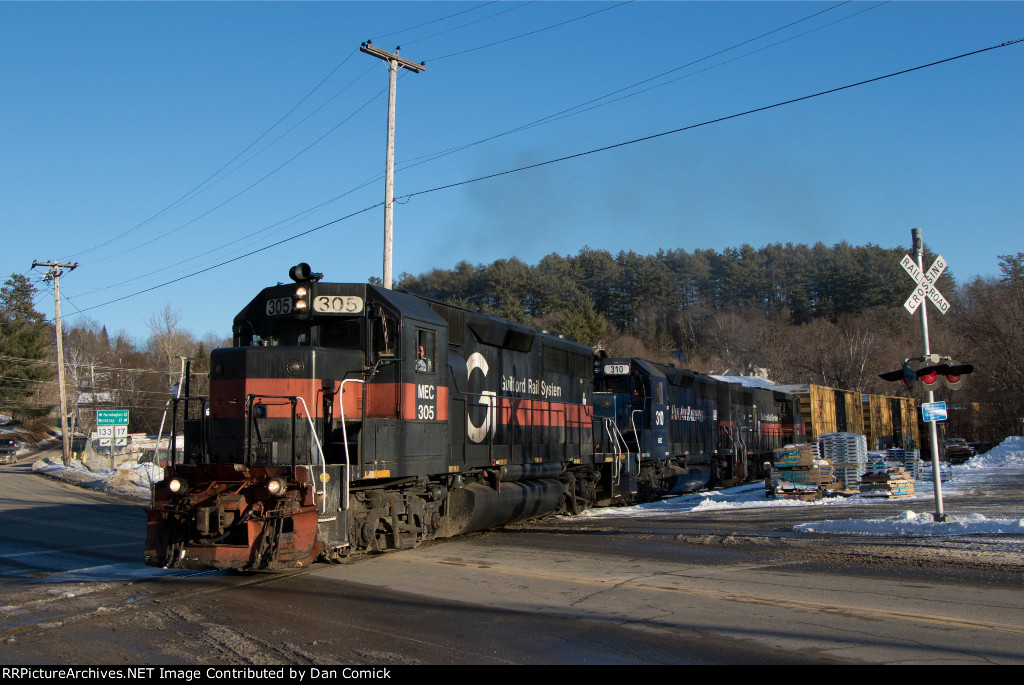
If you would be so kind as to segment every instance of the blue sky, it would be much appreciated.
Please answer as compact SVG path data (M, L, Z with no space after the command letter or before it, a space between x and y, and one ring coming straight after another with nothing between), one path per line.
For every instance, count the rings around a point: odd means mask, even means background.
M413 273L516 256L531 265L548 253L575 254L584 246L608 250L708 249L779 242L906 246L915 225L959 281L998 274L998 256L1024 250L1024 42L823 96L492 179L466 183L477 178L711 121L1024 38L1024 3L1016 2L507 2L228 2L112 3L0 2L0 224L4 237L1 274L31 273L32 260L78 261L79 267L62 278L63 312L71 326L91 322L144 341L149 318L169 304L193 333L228 335L231 319L262 287L286 280L289 266L304 260L331 281L362 281L382 273L382 254L387 68L357 48L365 39L428 67L420 74L404 72L398 84L394 271ZM52 316L53 295L42 289L37 307Z

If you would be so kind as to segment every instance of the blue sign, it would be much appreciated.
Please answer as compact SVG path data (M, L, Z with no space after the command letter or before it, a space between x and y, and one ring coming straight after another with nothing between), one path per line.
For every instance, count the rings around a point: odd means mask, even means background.
M921 406L924 422L946 421L947 417L947 411L945 402L941 401L940 402L924 403Z

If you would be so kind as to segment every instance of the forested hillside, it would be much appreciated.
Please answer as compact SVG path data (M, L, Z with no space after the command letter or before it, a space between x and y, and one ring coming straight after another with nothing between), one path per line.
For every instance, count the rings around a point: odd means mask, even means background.
M902 307L914 284L900 266L903 250L842 243L831 247L775 244L756 249L748 245L722 252L675 250L649 255L584 248L575 256L549 255L533 266L514 258L476 266L463 262L452 269L399 277L398 289L556 331L617 356L635 356L669 362L703 372L763 373L778 383L814 383L867 393L908 394L902 383L883 382L877 374L899 368L904 359L922 355L920 319ZM1024 253L1000 257L1000 277L957 284L947 271L937 285L953 306L945 317L929 304L931 350L977 367L959 390L937 389L937 398L972 410L958 412L962 425L949 424L956 435L989 441L1024 432ZM204 394L209 350L228 343L212 334L200 339L187 330L173 305L149 317L150 338L138 345L121 333L110 337L102 324L64 328L65 372L72 423L86 433L93 429L97 406L131 409L131 431L157 431L170 387L180 376L183 356L193 358L193 394ZM0 413L30 424L53 427L57 395L54 327L31 305L37 289L17 273L0 290Z
M719 251L662 251L651 255L584 248L575 256L549 255L533 266L514 258L476 266L462 261L452 269L399 277L398 288L434 299L554 330L617 356L640 356L674 363L707 373L735 370L748 374L764 369L771 379L781 383L815 383L867 393L907 394L902 384L882 381L877 374L899 368L905 358L922 355L920 315L910 315L902 305L915 284L899 265L905 250L843 244L831 245L770 244L758 249L748 245ZM973 363L978 369L959 391L937 390L938 398L961 404L977 401L986 405L979 422L1004 435L1021 430L1020 417L1024 415L1020 378L1024 365L1017 363L1008 383L1000 367L1024 353L1024 255L1001 257L1002 278L957 284L949 270L939 279L938 288L953 305L945 317L929 305L931 351ZM926 268L935 257L925 251Z

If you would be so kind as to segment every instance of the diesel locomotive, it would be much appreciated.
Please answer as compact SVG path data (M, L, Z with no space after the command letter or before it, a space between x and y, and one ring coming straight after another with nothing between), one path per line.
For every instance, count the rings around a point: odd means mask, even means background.
M209 399L185 420L185 457L170 462L148 508L146 562L153 565L198 568L270 569L305 566L318 558L335 559L357 552L405 548L420 541L488 528L556 511L574 512L613 497L614 463L594 451L590 373L592 349L534 329L367 284L326 283L304 263L291 270L292 284L267 287L233 319L233 346L211 353Z
M209 397L174 400L175 413L183 412L184 452L171 458L147 508L146 564L165 567L252 570L303 567L317 560L336 561L353 554L408 548L422 541L453 536L552 513L578 513L586 508L635 501L758 477L760 460L773 445L799 440L803 425L791 396L722 383L710 377L641 360L595 357L591 348L533 328L372 285L325 282L304 263L290 270L292 283L265 288L233 319L232 346L211 352Z
M625 500L641 501L698 490L707 486L726 486L766 477L765 465L773 450L788 444L803 442L805 437L799 402L794 396L767 388L749 387L683 369L639 359L614 359L598 353L594 361L594 417L602 423L594 425L598 452L626 455L629 462L623 471L630 482L622 494Z

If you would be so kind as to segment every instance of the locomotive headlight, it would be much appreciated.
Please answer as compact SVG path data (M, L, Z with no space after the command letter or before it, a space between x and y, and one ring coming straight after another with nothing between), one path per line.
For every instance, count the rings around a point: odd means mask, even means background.
M273 496L280 496L284 494L286 490L286 484L284 480L280 478L272 478L267 485L268 492Z
M298 312L305 312L308 307L307 298L309 294L308 288L300 285L294 292L294 298L293 309Z
M178 477L174 477L168 483L168 489L175 494L181 494L185 492L187 488L187 482L184 478Z

